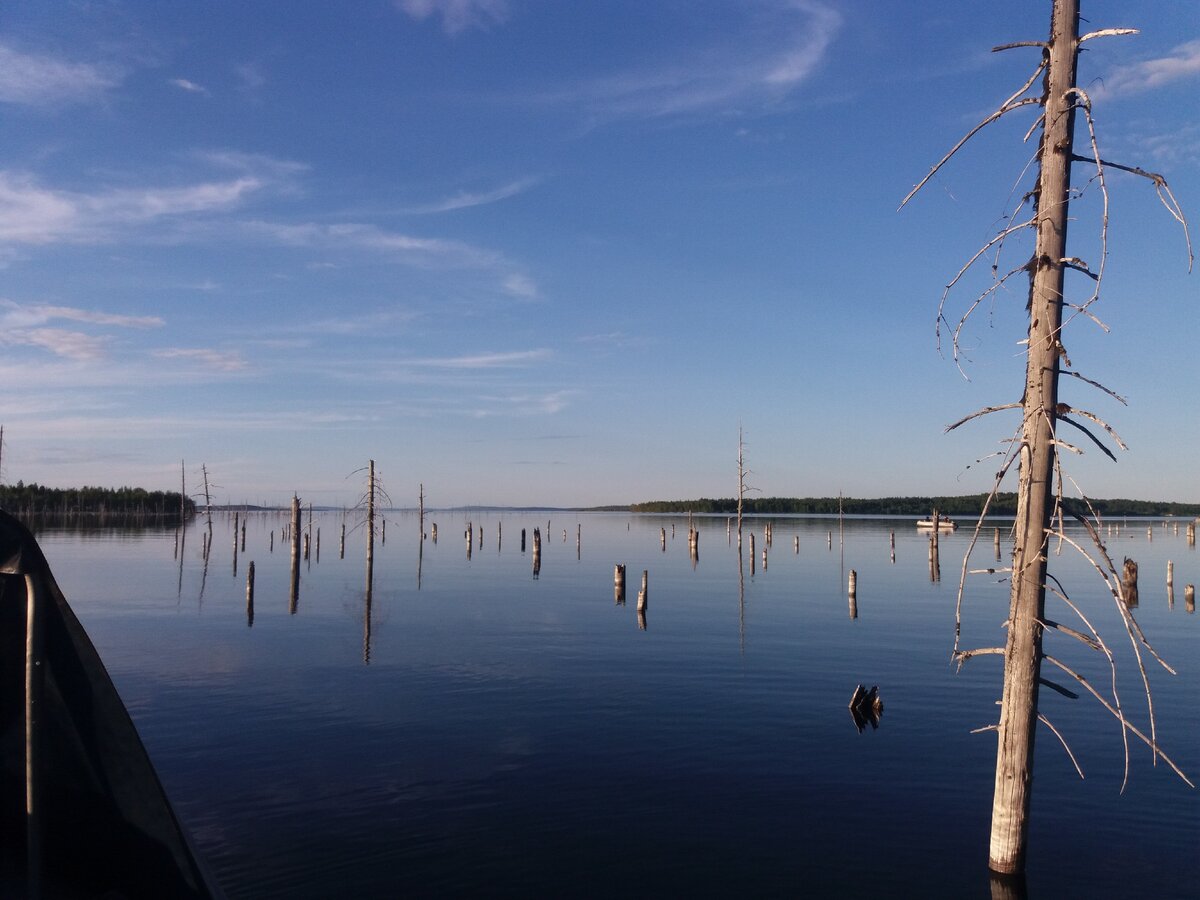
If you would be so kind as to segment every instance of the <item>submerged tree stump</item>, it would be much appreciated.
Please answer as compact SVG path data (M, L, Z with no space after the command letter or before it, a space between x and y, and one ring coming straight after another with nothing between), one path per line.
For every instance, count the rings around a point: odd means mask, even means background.
M1138 586L1138 563L1125 556L1122 573L1122 593L1125 604L1130 608L1135 608L1139 605Z

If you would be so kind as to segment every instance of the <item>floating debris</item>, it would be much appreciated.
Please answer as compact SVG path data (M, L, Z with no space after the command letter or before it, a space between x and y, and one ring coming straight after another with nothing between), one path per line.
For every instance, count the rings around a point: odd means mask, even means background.
M856 728L861 734L865 729L866 725L870 724L873 729L877 729L883 712L883 704L878 692L878 686L873 686L868 690L860 683L856 687L849 704L849 709Z

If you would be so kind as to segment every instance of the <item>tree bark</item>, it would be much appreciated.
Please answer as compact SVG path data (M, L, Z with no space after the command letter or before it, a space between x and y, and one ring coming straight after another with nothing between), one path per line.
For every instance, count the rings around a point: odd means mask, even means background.
M1049 45L1049 64L1045 78L1044 111L1037 191L1037 233L1029 299L1030 318L1012 583L998 742L989 862L990 869L1002 873L1018 873L1024 871L1037 717L1045 591L1047 531L1052 522L1059 365L1067 221L1074 120L1074 95L1078 41L1079 0L1054 0Z

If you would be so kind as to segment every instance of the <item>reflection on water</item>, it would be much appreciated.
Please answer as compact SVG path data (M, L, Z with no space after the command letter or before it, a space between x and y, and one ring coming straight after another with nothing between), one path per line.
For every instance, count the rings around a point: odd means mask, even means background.
M174 800L233 897L386 897L409 894L577 895L583 877L597 894L847 896L864 885L903 884L912 896L978 896L985 877L995 737L969 733L993 717L1001 680L997 658L980 655L956 675L948 660L954 637L955 586L930 579L928 538L905 520L843 520L834 549L830 519L747 520L747 533L791 548L757 571L759 546L738 552L726 519L554 513L566 521L567 542L543 542L545 513L443 512L478 551L483 530L496 529L496 552L467 554L454 541L379 544L364 576L363 557L313 553L299 604L301 522L288 511L243 514L235 550L254 562L255 590L231 574L233 517L215 516L213 542L173 531L93 538L48 532L40 536L56 575L112 671ZM1123 749L1094 705L1045 691L1045 709L1087 772L1082 783L1055 741L1040 740L1029 879L1039 896L1185 896L1194 882L1195 795L1138 757L1122 796ZM1190 775L1200 771L1196 619L1145 578L1138 621L1179 677L1152 671L1160 741ZM1138 559L1144 572L1164 570L1169 557L1181 584L1195 583L1200 556L1179 537L1138 527L1110 539L1112 553ZM984 645L1002 643L1007 582L969 584L963 630ZM1120 621L1120 612L1090 569L1062 555L1062 583L1100 631ZM861 680L886 691L889 723L863 718L869 739L846 727L846 688ZM968 537L950 532L938 542L956 570ZM625 570L644 573L638 604L625 605ZM1077 642L1050 634L1046 650L1071 661ZM341 513L314 512L312 535L341 525ZM1123 697L1133 716L1140 677L1134 665ZM420 529L416 513L388 513L396 527ZM653 865L627 852L630 845L655 846ZM1138 866L1117 866L1114 845L1137 857ZM655 630L648 630L648 587L655 583ZM535 581L523 535L534 534ZM869 784L870 804L844 802ZM522 541L501 542L502 529L521 529ZM707 549L693 554L689 525ZM1090 679L1105 673L1074 659Z

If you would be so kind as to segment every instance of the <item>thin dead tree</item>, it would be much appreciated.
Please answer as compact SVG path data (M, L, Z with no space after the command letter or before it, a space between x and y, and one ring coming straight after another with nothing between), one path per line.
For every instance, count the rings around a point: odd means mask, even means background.
M367 479L365 491L356 504L356 508L363 510L366 515L362 524L365 528L366 544L366 582L369 588L373 580L373 560L377 513L381 500L392 507L392 501L376 474L375 460L371 459L366 467L356 470L351 475L366 473Z
M1104 547L1095 514L1080 518L1087 542L1071 538L1064 526L1061 451L1082 452L1060 435L1060 423L1074 427L1112 459L1116 457L1080 418L1099 426L1117 446L1126 449L1118 434L1097 415L1059 400L1060 376L1076 379L1124 403L1116 393L1075 371L1063 343L1063 326L1081 315L1108 330L1090 309L1099 298L1107 253L1108 203L1107 172L1115 169L1150 179L1167 211L1183 226L1190 269L1193 254L1186 219L1162 175L1108 161L1099 152L1091 101L1076 79L1080 47L1091 39L1137 33L1132 29L1106 29L1079 35L1079 0L1052 0L1051 32L1048 41L1025 41L997 47L996 51L1024 48L1040 49L1040 60L1025 83L955 145L905 198L901 208L982 128L1017 110L1030 106L1039 112L1025 139L1040 131L1036 183L1020 202L1029 211L1023 219L1018 213L967 261L946 287L937 313L938 347L944 327L948 330L953 358L961 370L960 338L971 315L1018 274L1029 276L1025 383L1020 401L987 407L952 424L947 430L998 410L1021 410L1022 419L1006 453L964 559L960 582L954 654L960 665L972 656L997 654L1004 657L1004 683L998 724L980 730L997 730L998 742L989 865L994 872L1014 875L1025 871L1034 741L1039 721L1058 737L1078 770L1078 763L1060 732L1038 711L1041 684L1072 697L1074 693L1042 676L1042 661L1050 663L1091 693L1120 723L1128 773L1130 735L1138 738L1191 784L1158 745L1152 696L1142 653L1143 648L1174 675L1174 671L1154 653L1124 600L1121 580ZM970 558L992 499L1014 464L1018 467L1017 508L1010 578L1010 610L1004 648L960 649L961 607ZM1076 549L1093 565L1116 602L1142 676L1149 721L1149 735L1130 722L1118 694L1114 654L1059 582L1048 574L1048 547L1052 536ZM1089 165L1102 202L1098 254L1094 267L1068 252L1066 241L1069 206L1072 199L1071 174L1074 163ZM1112 672L1112 688L1106 697L1066 663L1043 653L1043 635L1047 628L1076 639L1104 656ZM991 282L953 325L947 317L947 298L970 269L988 257L993 260ZM1005 272L998 260L1006 243L1030 231L1035 236L1032 257ZM1048 582L1052 592L1083 624L1085 632L1048 619L1045 610ZM1079 272L1091 282L1090 296L1077 304L1065 300L1065 274ZM1077 155L1073 149L1077 112L1086 120L1089 154Z
M742 548L743 518L745 495L747 491L758 490L747 484L747 477L753 473L745 467L745 445L742 425L739 425L738 454L737 458L738 480L737 511L737 529L739 554Z

